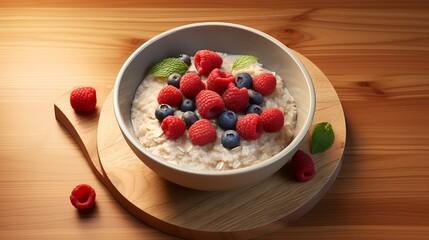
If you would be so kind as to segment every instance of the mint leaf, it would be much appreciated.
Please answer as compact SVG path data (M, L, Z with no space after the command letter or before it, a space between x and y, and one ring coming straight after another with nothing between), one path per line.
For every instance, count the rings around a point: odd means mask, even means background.
M256 57L249 55L245 55L241 56L234 61L232 68L232 70L237 70L242 69L252 64L257 62L258 59Z
M322 122L317 124L316 124L313 130L313 132L311 136L311 141L310 152L313 154L323 152L330 148L334 142L335 138L333 130L331 124L327 122Z
M177 58L166 58L152 67L149 72L151 74L156 77L167 77L174 73L177 73L182 75L186 72L188 68L187 64L182 61L181 59Z

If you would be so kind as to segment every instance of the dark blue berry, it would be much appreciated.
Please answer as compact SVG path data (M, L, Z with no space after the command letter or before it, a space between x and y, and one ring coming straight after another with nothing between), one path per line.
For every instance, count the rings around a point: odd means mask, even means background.
M170 105L166 104L161 104L156 108L155 113L155 117L161 122L165 117L174 115L174 110Z
M258 92L251 89L248 90L249 98L249 102L250 104L254 104L261 105L264 101L264 99L262 95Z
M246 110L246 114L255 113L259 115L261 115L262 111L263 111L261 107L260 106L255 104L252 104L248 106Z
M241 88L246 87L247 89L251 89L253 84L253 80L251 76L247 73L241 73L236 76L235 83L238 88Z
M199 118L196 114L196 113L192 111L188 111L186 112L182 115L182 119L186 124L188 129L193 123L194 123L199 120Z
M170 75L167 79L167 84L170 85L171 85L177 88L180 88L180 81L182 76L181 75L177 73L174 73Z
M180 110L184 112L191 111L195 111L196 107L195 102L193 99L188 98L184 98L182 102L181 101Z
M238 146L240 143L240 138L238 133L234 130L228 130L224 132L221 137L221 142L224 147L227 148L231 149Z
M235 112L228 110L221 113L218 118L218 124L222 129L226 130L235 129L236 123L238 119L238 118Z
M191 59L188 55L184 54L180 54L179 56L179 60L180 59L189 66L191 65Z

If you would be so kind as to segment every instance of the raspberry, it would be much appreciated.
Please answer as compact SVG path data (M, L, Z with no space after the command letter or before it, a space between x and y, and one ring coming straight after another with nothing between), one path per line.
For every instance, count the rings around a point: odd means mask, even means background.
M167 104L173 107L177 107L182 101L182 94L179 89L178 89L171 85L168 85L161 89L161 90L158 95L158 97L157 99L159 104Z
M198 111L202 118L209 119L211 119L217 117L224 110L225 106L223 101L220 95L213 91L209 90L202 90L196 97L196 106Z
M216 140L217 137L216 133L216 129L210 121L206 119L202 119L197 121L189 128L189 137L192 143L195 145L203 146Z
M263 129L262 127L262 123L259 115L255 113L251 113L253 114L248 114L244 116L237 121L236 128L237 131L241 137L247 140L255 140L259 138L262 133Z
M276 132L280 130L283 127L284 123L284 116L281 110L277 108L269 108L262 112L261 117L262 124L263 126L263 130L267 132Z
M177 139L181 137L185 132L187 128L186 123L180 118L176 116L168 116L161 122L161 127L164 133L168 139Z
M198 93L206 88L204 83L201 80L200 76L194 73L187 73L182 76L180 83L180 89L182 93L185 97L191 98L195 98Z
M216 53L212 51L208 50L200 50L195 54L194 59L194 63L195 67L200 75L204 75L205 76L209 75L212 70L216 68L220 68L223 62L222 58Z
M238 88L232 83L230 83L229 87L226 89L222 95L222 98L225 104L226 108L235 112L244 112L246 109L248 105L249 101L249 97L248 93L247 88L243 87L244 88Z
M212 70L210 74L208 75L207 80L207 89L210 90L217 92L218 94L222 94L227 88L229 84L234 82L235 80L234 76L232 74L220 71L217 67L216 69Z
M84 210L89 208L93 206L95 202L96 195L95 191L90 185L86 184L80 184L75 187L72 191L70 197L71 204L76 208L80 210Z
M291 162L292 169L294 173L295 177L298 181L303 182L307 181L311 179L315 176L316 172L314 166L313 160L312 159L309 155L304 152L300 150L298 150L293 156Z
M264 96L267 96L274 92L274 91L276 87L276 79L274 75L270 73L262 73L254 78L253 81L253 89L259 92Z
M77 112L89 112L93 111L96 107L96 101L97 103L96 95L96 91L94 88L90 87L82 87L75 89L71 92L70 97L70 103L73 109Z

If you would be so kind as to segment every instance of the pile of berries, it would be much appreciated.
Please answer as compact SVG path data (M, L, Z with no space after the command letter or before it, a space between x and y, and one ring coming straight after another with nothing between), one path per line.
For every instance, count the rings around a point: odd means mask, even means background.
M264 102L264 97L273 93L276 87L276 77L270 73L263 73L253 78L248 73L240 73L235 77L231 74L220 70L223 60L217 53L207 50L199 50L194 57L194 65L198 72L187 72L182 75L175 73L170 75L167 79L167 86L163 87L159 93L157 98L159 105L155 111L155 117L160 121L162 130L168 139L178 139L188 130L189 138L194 145L205 145L216 140L216 128L210 120L215 119L219 127L225 130L221 137L222 146L231 149L240 144L240 138L247 140L254 140L259 138L263 132L275 132L280 130L284 123L284 116L281 110L274 108L270 108L263 110L261 106ZM189 56L183 54L179 57L190 66ZM175 111L183 111L182 117L175 116ZM206 77L206 82L202 81L201 76Z

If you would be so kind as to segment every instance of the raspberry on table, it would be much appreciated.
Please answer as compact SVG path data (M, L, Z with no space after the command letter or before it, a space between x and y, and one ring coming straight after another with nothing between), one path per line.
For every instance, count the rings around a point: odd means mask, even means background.
M243 139L250 140L255 140L259 138L263 131L261 119L259 115L255 113L251 113L244 116L239 119L238 120L236 126L236 130Z
M227 88L222 95L222 98L225 104L225 107L230 110L237 112L244 112L246 109L248 105L249 101L249 97L248 93L247 88L243 87L244 88L237 88L233 83L229 83L231 84Z
M191 126L189 129L189 137L191 141L194 145L197 145L202 146L215 141L217 137L216 133L216 129L210 121L206 119L202 119L197 121L193 124Z
M276 132L280 130L283 127L284 123L284 116L281 110L277 108L269 108L262 112L261 117L262 124L263 126L263 130L267 132Z
M185 97L191 98L195 98L198 93L206 88L205 84L201 80L200 76L194 73L187 73L182 76L180 83L180 89L182 93Z
M159 104L167 104L173 107L178 107L181 102L183 97L181 91L175 87L171 85L166 85L168 86L163 87L159 93L157 99Z
M262 96L267 96L273 93L276 87L276 79L274 75L270 73L262 73L254 78L253 81L253 89L258 92L262 94Z
M215 52L208 50L200 50L195 54L194 59L194 63L195 67L200 75L204 75L205 76L209 75L212 70L216 68L220 68L223 62L223 60L221 56L220 56Z
M234 76L231 74L226 72L220 71L217 67L216 69L212 70L208 76L206 81L207 85L207 89L210 90L217 92L218 94L222 94L228 87L229 84L234 82L235 80Z
M225 105L223 101L221 96L217 93L213 91L209 90L202 90L196 97L196 106L199 113L201 117L207 119L211 119L216 117L221 113L222 113L225 107Z
M88 209L94 205L96 196L95 190L89 185L87 184L78 184L72 191L70 197L69 196L72 205L76 208L80 210L83 210Z
M81 113L90 112L94 110L95 110L96 106L97 99L96 95L96 91L94 88L90 87L82 87L75 89L71 92L70 97L70 103L74 111Z
M162 122L161 124L161 128L168 139L177 139L181 137L185 132L187 128L186 123L180 118L176 116L167 116Z
M300 150L298 150L293 156L291 162L292 169L296 179L301 182L303 182L307 181L311 179L315 176L316 173L313 160L312 159L309 155L304 152Z

